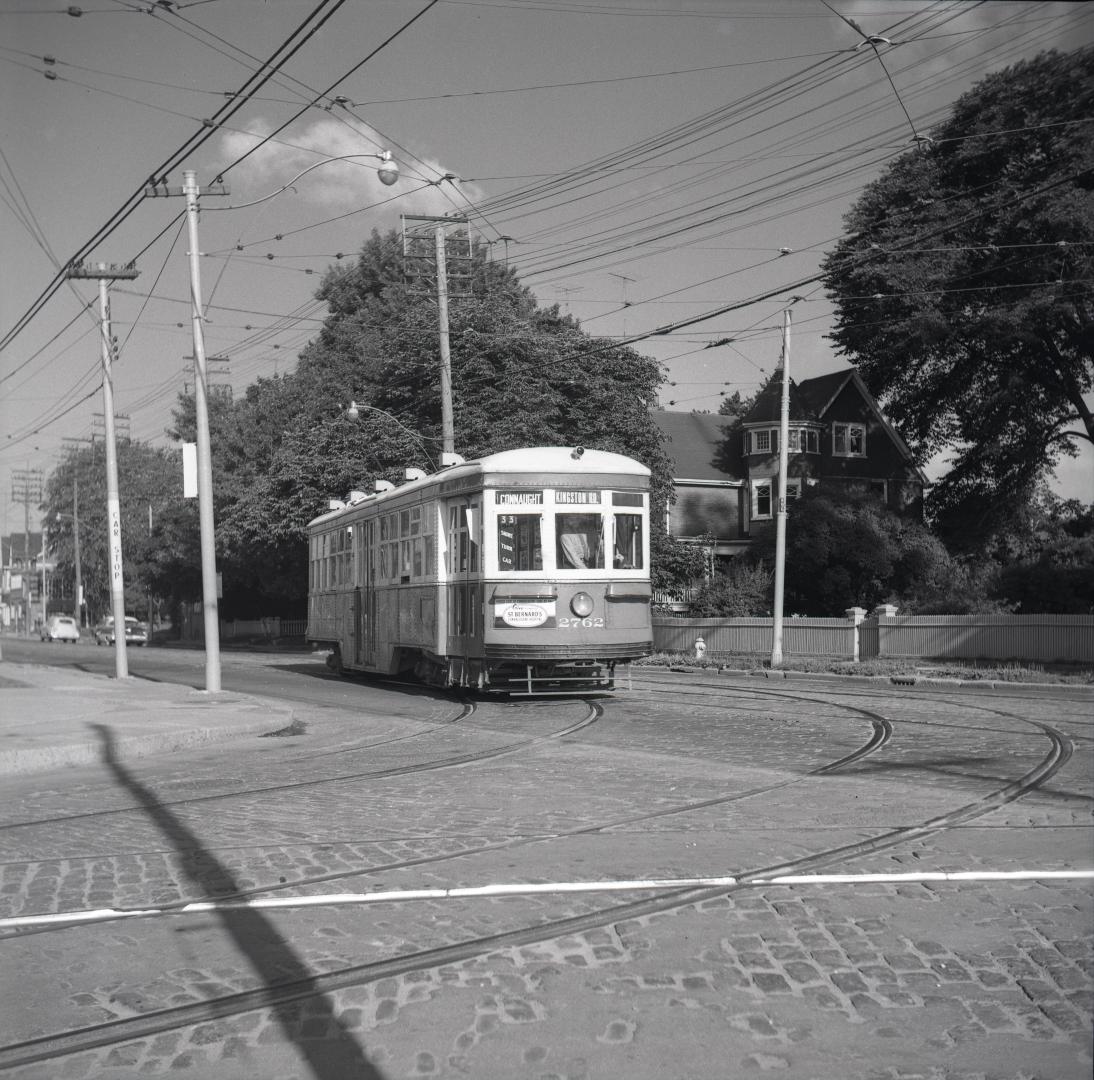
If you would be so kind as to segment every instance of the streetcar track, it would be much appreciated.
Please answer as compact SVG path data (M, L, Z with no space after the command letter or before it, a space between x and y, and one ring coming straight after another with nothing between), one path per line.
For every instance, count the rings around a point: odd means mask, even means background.
M584 835L597 833L746 800L801 783L810 777L830 774L866 758L888 743L893 735L892 723L885 717L860 710L870 718L872 735L864 744L838 759L787 780L725 795L566 830L529 836L513 837L461 851L421 856L389 863L329 872L325 874L227 892L185 898L158 905L164 911L180 909L193 902L203 900L235 900L364 876L446 862L459 858L507 850ZM70 927L47 926L20 931L18 936L57 932ZM13 935L0 935L0 940Z
M329 784L381 779L444 770L504 757L545 741L561 738L574 733L596 722L604 712L597 703L586 702L590 711L584 718L558 731L485 750L475 751L438 760L392 767L378 771L346 774L330 777L190 797L131 806L110 808L67 815L0 824L0 833L17 829L87 820L119 814L141 812L153 807L169 809L177 807L317 787Z
M238 899L327 883L340 880L444 862L457 858L558 840L573 836L606 831L670 816L676 816L716 806L742 801L799 783L811 776L833 773L866 758L888 743L893 735L893 721L869 710L855 707L855 711L870 718L873 733L867 743L841 758L786 781L751 789L728 796L721 796L571 830L517 837L457 852L423 856L408 860L332 872L213 896L205 895L196 899ZM834 704L824 698L807 697L799 691L770 688L750 688L749 692L768 698L775 698L829 705ZM195 898L190 897L162 906L178 908L193 902ZM722 691L732 689L722 684L701 684L700 688ZM46 927L21 932L25 934L54 932L61 927ZM1023 723L1031 722L997 710L988 710ZM908 724L931 724L935 721L902 720ZM972 730L962 725L939 725L960 730ZM717 707L717 702L702 703L712 707ZM543 706L555 703L535 703ZM854 696L879 696L866 694Z
M980 798L914 826L891 829L869 839L833 847L791 860L737 874L740 884L732 887L686 888L603 908L599 911L557 919L384 960L366 962L330 972L222 996L210 1000L161 1009L134 1017L120 1018L56 1034L41 1036L0 1047L0 1068L12 1068L42 1062L258 1010L282 1007L294 1002L440 966L459 963L499 949L521 947L563 936L587 932L617 922L707 902L750 887L759 879L781 874L806 872L892 848L962 824L1012 802L1049 780L1068 762L1075 748L1069 739L1051 725L1037 720L1026 720L1050 740L1050 748L1041 761L1014 780Z
M902 717L899 722L904 725L930 727L963 732L979 732L992 735L1020 736L1026 733L1019 728L1003 732L996 728L921 718ZM944 698L935 694L929 702L988 713L1024 725L1035 722L1022 715L985 705ZM655 689L642 687L642 691L653 694L671 694L676 697L693 695L705 699L711 699L711 694L695 694L695 690L723 691L730 688L720 684L709 683L695 684L691 689L669 688L673 684L663 680ZM837 704L826 698L806 697L804 686L801 690L756 688L750 688L744 693L794 700L802 700L829 705ZM891 699L892 694L868 689L843 691L833 688L831 694L838 694L841 701L848 698ZM1083 716L1068 716L1067 724L1094 725L1094 720L1088 720ZM1086 740L1087 736L1080 734L1069 734L1068 738ZM818 688L810 687L809 692L816 693ZM1073 699L1049 699L1069 701ZM693 706L704 702L692 702Z

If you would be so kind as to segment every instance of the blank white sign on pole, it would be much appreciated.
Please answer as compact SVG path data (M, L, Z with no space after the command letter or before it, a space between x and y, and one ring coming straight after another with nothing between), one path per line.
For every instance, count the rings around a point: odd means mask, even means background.
M182 447L184 498L196 498L198 494L197 443L184 443Z

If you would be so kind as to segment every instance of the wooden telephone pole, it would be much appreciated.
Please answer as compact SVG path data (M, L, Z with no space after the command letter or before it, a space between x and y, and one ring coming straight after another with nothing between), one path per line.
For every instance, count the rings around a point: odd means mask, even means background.
M129 677L125 637L125 607L120 505L112 376L112 364L116 351L116 344L111 334L108 283L113 280L134 280L140 273L131 263L123 266L100 263L95 266L74 266L65 271L68 278L97 279L99 288L102 368L103 376L104 420L107 484L107 513L110 568L111 608L113 617L116 678L121 679Z
M189 243L195 382L197 473L203 598L206 686L208 693L221 691L221 676L218 599L218 580L216 568L214 510L210 434L208 414L208 371L204 339L204 317L200 278L200 251L198 235L199 200L201 192L194 170L184 171L184 182L182 188L170 188L164 179L145 188L145 195L149 197L182 196L186 198ZM207 188L205 194L226 195L229 191L223 184L217 183Z

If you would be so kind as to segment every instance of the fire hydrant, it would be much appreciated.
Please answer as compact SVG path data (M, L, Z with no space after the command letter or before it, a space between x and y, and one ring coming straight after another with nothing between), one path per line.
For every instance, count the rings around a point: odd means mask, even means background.
M704 639L700 636L696 640L694 644L694 657L696 660L700 660L704 659L706 652L706 644Z

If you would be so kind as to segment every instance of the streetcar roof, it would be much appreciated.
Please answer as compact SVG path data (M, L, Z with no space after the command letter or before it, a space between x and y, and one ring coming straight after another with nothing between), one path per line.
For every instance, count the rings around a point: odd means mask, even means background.
M428 487L444 481L488 474L535 474L543 476L550 474L568 477L605 474L648 478L651 474L650 469L634 459L612 452L576 447L549 446L514 449L447 467L425 477L407 482L387 491L369 495L362 499L328 511L309 522L309 526L335 518L348 511Z

